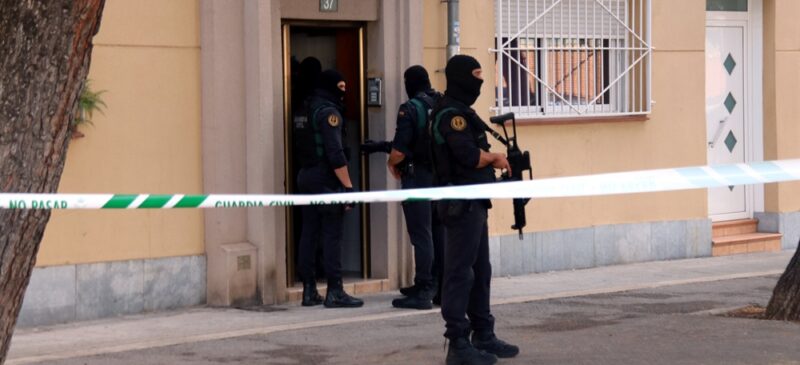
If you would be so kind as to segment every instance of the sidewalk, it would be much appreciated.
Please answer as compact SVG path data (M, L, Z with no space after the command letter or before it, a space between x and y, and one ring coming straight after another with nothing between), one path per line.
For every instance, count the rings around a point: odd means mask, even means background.
M366 307L353 310L330 310L319 307L304 308L296 304L270 307L268 312L256 312L224 308L197 308L173 312L148 314L49 327L16 330L6 364L24 364L185 344L297 330L393 319L410 318L436 313L438 309L427 311L396 310L389 305L396 293L385 293L365 297ZM493 280L493 305L502 305L589 295L774 275L782 273L794 251L672 261L653 262L531 275Z

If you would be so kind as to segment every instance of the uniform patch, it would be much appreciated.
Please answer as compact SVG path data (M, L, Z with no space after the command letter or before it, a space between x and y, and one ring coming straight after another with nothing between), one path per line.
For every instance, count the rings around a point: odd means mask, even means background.
M456 116L451 119L451 123L450 124L452 129L456 131L463 131L466 129L467 123L465 119L460 116Z
M328 122L331 127L336 127L338 126L340 122L339 118L335 114L331 114L328 118Z
M400 111L399 110L398 115L402 117L403 116L405 116L405 112L404 111Z

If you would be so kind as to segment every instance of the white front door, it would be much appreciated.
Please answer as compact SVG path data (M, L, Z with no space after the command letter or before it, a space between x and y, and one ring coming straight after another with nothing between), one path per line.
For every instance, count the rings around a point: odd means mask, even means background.
M708 143L708 164L713 165L745 162L744 146L746 145L745 127L746 115L744 75L745 62L743 45L745 30L740 24L730 26L706 26L706 135ZM713 216L739 214L746 216L747 208L745 186L741 185L709 189L708 195L709 203L709 214Z
M761 144L753 136L760 128L761 116L755 100L760 100L761 83L754 70L761 70L751 46L761 47L760 43L752 44L753 32L751 18L754 14L752 7L749 11L707 11L705 56L706 120L707 159L709 165L741 163L759 159ZM752 186L733 185L726 187L708 189L708 200L709 216L715 221L738 219L752 217L754 209L754 190ZM715 4L726 3L722 0L709 0ZM740 5L742 1L729 1Z

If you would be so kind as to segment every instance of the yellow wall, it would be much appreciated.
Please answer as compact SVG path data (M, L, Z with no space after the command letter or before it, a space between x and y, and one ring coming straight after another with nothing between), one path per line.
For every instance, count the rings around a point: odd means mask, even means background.
M104 113L94 116L94 126L85 126L80 129L87 136L71 142L59 191L65 193L202 193L200 95L199 5L197 0L107 0L99 33L96 37L89 77L95 90L106 90L102 97L108 106ZM42 244L37 264L41 266L201 254L204 250L202 211L196 210L162 210L133 211L54 211Z
M765 160L800 158L800 144L797 139L800 135L800 124L797 119L800 114L800 105L797 101L800 94L800 24L796 19L800 11L800 2L793 0L765 0L764 12L765 16L764 43L765 48L764 67L764 126ZM800 182L769 184L765 190L765 210L772 212L791 212L800 210Z
M704 105L704 82L705 2L694 0L653 0L653 43L657 49L653 58L653 99L658 101L647 121L619 121L564 125L527 125L520 129L520 145L531 151L534 175L539 178L706 164ZM566 199L544 199L531 202L527 207L529 232L580 227L603 224L707 218L707 198L704 189L680 192ZM487 51L494 43L494 0L476 0L461 3L462 53L474 56L483 64L485 81L481 97L473 108L487 121L494 103L494 73L485 71L493 69L494 56ZM430 1L425 3L424 60L426 68L440 70L445 65L446 27L446 4ZM496 201L491 214L490 229L492 234L509 234L513 217L509 201ZM443 72L434 75L434 86L443 91L445 85ZM495 143L493 148L499 152L503 147ZM681 9L680 16L676 16L675 9Z

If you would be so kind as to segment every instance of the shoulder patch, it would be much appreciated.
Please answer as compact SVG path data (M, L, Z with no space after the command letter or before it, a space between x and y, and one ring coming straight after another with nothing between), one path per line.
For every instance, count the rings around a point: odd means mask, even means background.
M465 119L461 116L456 116L451 119L450 125L453 130L458 131L463 131L466 129L467 123Z
M401 109L398 113L398 115L402 117L403 116L405 116L405 112L402 110Z
M334 114L331 114L328 118L328 124L332 127L336 127L340 124L340 120L338 116Z

